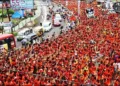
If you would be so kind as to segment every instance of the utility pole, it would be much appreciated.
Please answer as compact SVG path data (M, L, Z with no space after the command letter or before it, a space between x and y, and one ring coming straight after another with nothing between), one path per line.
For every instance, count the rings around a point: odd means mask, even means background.
M3 0L2 1L2 16L3 14ZM3 21L3 16L2 18L2 23Z
M3 28L4 30L3 25L3 20L4 22L3 17L3 1L5 0L2 0L2 25L1 30L2 28L2 35L3 33Z
M9 8L10 8L7 2L5 2L6 9L9 21L10 22L11 22L11 18L9 17L11 17L9 13ZM11 26L11 32L13 35L13 26Z
M8 16L9 21L11 21L11 19L9 13L9 8L7 3L5 1L6 7L6 8Z

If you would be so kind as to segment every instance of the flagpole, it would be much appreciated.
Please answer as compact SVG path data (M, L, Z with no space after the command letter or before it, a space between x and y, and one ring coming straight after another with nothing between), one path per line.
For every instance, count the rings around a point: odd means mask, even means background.
M4 0L2 0L2 35L3 33L3 28L4 30L3 25L3 20L4 22L3 17L3 4Z

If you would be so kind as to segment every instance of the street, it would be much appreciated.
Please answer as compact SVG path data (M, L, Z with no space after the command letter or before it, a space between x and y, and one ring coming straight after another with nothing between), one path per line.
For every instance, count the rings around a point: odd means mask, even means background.
M50 31L46 32L42 35L42 37L45 41L47 38L51 38L53 34L55 34L55 38L58 37L61 31L60 27L61 28L62 25L63 27L63 31L66 31L66 22L64 22L64 19L61 23L61 26L56 27L52 25L52 29ZM46 10L47 12L46 13L49 14L48 11L49 13L48 4L45 2L39 1L35 1L36 3L37 9L39 9L37 13L40 13L41 11L41 14L37 19L38 23L37 27L38 26L39 26L41 22L45 19L45 15L44 17L45 13L43 13L42 12L46 12L41 10L43 6L46 6ZM16 47L19 48L23 47L22 46L20 41L19 43L16 39L17 44L16 42ZM59 6L55 4L53 10L54 11L58 10L60 7L57 7ZM51 18L49 20L52 24L52 18Z

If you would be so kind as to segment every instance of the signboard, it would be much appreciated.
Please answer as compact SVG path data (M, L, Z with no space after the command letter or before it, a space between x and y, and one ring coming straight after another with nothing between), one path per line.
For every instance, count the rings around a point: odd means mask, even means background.
M10 3L8 2L4 2L3 4L0 0L0 7L1 9L3 5L3 9L4 8L10 7Z
M12 9L33 9L33 0L10 0L10 2Z

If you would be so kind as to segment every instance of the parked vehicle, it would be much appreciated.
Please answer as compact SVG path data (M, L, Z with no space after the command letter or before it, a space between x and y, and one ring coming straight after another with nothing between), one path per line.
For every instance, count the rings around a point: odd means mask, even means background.
M43 32L46 31L50 31L48 30L52 29L52 23L49 21L45 21L42 23L39 24L43 27Z
M19 32L18 31L17 40L20 41L24 39L28 39L26 40L29 41L36 39L37 37L36 33L34 33L32 29L28 28L24 28L24 29Z
M60 26L61 24L61 22L57 19L53 19L53 25L56 26Z

